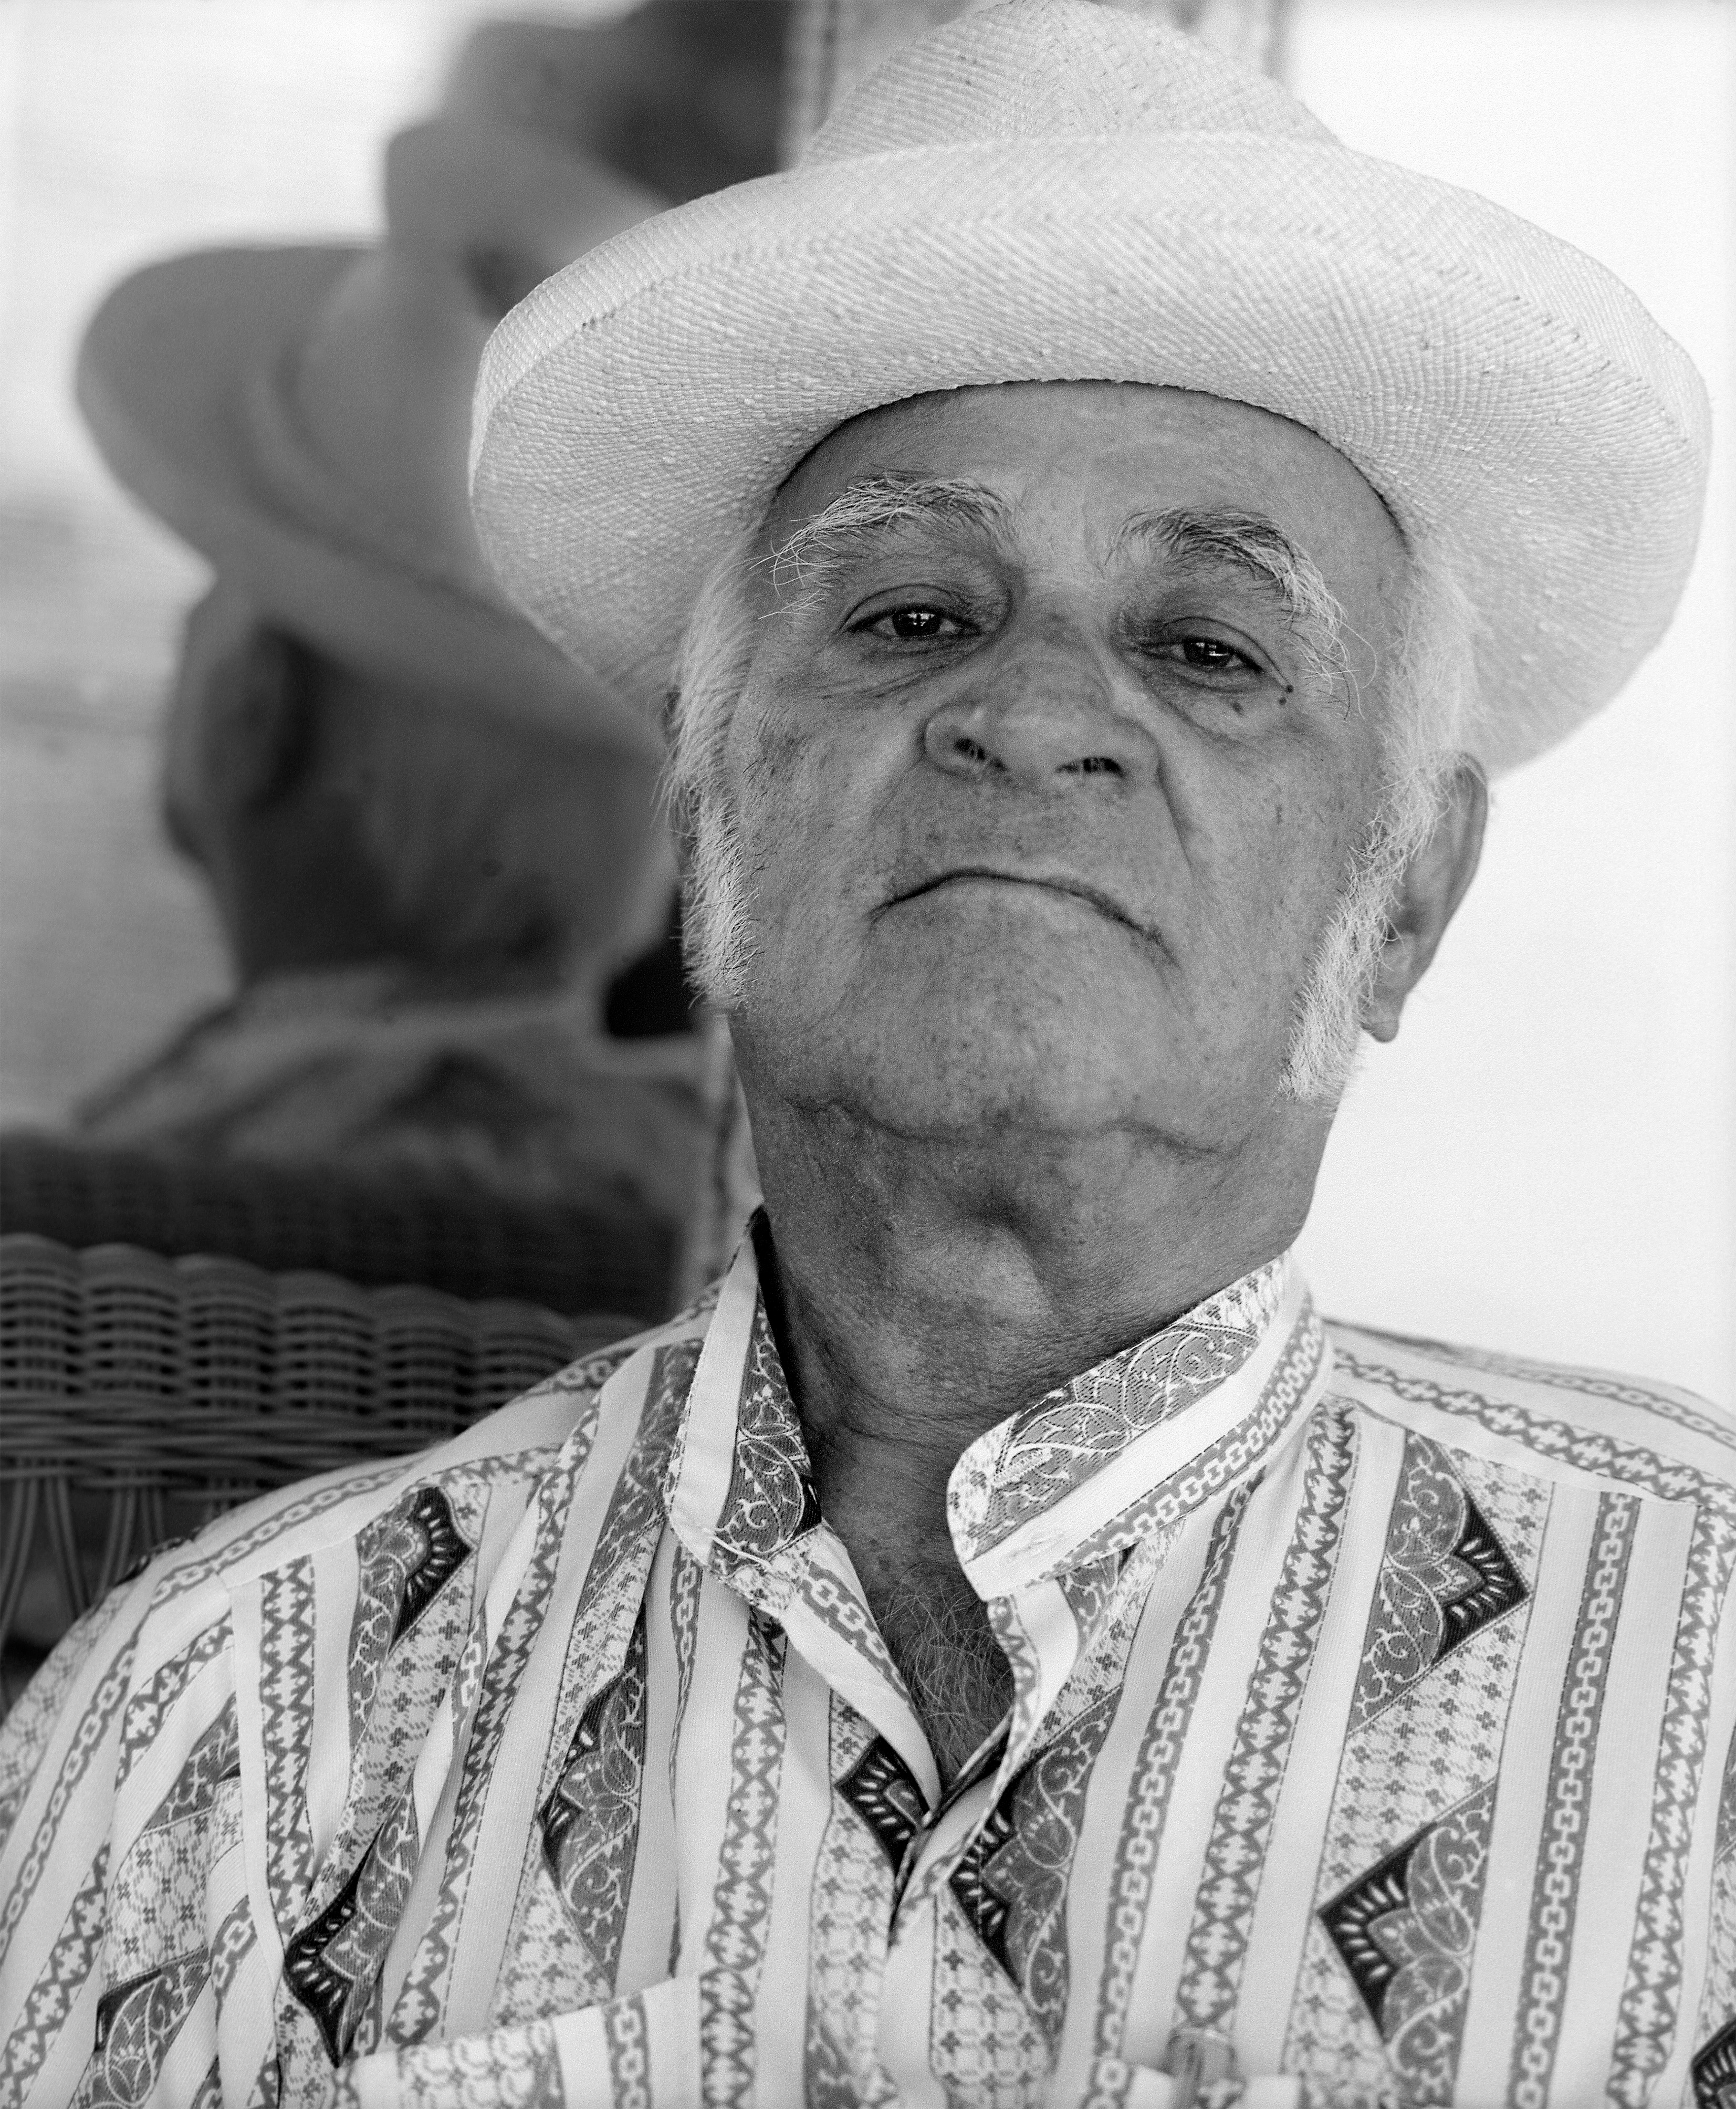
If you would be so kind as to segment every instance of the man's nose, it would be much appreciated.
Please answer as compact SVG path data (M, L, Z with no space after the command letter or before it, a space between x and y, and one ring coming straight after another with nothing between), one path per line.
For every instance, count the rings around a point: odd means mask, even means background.
M1150 736L1118 698L1113 668L1083 635L1053 632L1036 640L1012 640L931 715L925 729L925 747L931 761L948 773L1039 791L1053 791L1084 779L1148 778L1156 765Z

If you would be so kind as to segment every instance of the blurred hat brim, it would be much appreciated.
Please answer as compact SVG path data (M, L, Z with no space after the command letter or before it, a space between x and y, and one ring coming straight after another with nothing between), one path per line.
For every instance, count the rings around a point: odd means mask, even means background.
M126 278L102 302L83 339L75 377L79 404L106 463L124 486L282 626L355 667L475 698L480 705L631 752L655 752L656 738L642 717L526 624L478 567L413 540L368 506L301 442L286 379L311 325L346 274L371 251L356 244L233 247L200 251L151 264Z

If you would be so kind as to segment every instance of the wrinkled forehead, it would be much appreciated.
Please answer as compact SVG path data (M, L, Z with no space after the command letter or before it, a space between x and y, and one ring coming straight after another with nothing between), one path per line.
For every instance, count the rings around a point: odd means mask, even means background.
M854 485L880 480L949 481L988 492L1009 517L1040 504L1062 504L1095 514L1104 533L1115 533L1118 505L1128 514L1178 505L1264 521L1301 547L1325 574L1374 569L1389 586L1405 567L1405 541L1385 502L1351 463L1308 428L1260 408L1219 397L1136 382L1012 382L918 395L873 409L832 429L789 472L768 509L761 539L772 553Z

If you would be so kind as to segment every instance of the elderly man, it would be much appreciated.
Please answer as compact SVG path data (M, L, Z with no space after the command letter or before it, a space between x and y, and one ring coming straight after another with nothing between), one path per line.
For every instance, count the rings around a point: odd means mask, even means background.
M1344 151L1279 91L1176 38L1072 0L1018 0L922 39L837 112L796 169L649 223L541 289L497 334L481 378L474 491L485 547L543 626L625 695L668 703L697 971L732 1020L766 1199L723 1283L670 1325L562 1375L433 1456L273 1499L165 1556L67 1643L7 1729L0 2064L19 2102L1008 2104L1721 2102L1736 2069L1736 1857L1720 1790L1735 1714L1733 1430L1711 1409L1629 1383L1323 1325L1287 1259L1359 1030L1390 1036L1474 869L1489 766L1535 752L1612 691L1666 621L1691 549L1705 455L1703 399L1688 363L1603 272L1494 207Z

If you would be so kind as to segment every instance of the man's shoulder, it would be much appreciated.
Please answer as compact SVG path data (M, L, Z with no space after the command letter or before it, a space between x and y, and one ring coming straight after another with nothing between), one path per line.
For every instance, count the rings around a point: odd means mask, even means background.
M662 1328L625 1339L562 1367L444 1441L421 1449L385 1449L264 1494L221 1515L192 1537L162 1550L153 1564L158 1580L181 1590L211 1578L233 1583L246 1572L268 1568L363 1531L372 1520L425 1486L440 1486L452 1499L507 1478L533 1478L548 1467L588 1418L608 1380L642 1348L662 1339Z
M520 1511L564 1456L580 1456L610 1380L647 1347L656 1348L678 1330L668 1326L628 1339L567 1366L443 1443L411 1453L377 1454L270 1492L217 1518L192 1537L162 1547L73 1627L0 1726L0 1887L3 1887L7 1839L27 1802L64 1764L76 1764L85 1796L103 1800L97 1747L118 1737L143 1737L209 1673L224 1682L220 1661L233 1651L236 1604L251 1587L284 1583L292 1601L323 1565L336 1576L340 1595L369 1556L392 1565L392 1518L477 1547L495 1502ZM334 1564L323 1556L349 1547Z
M1621 1487L1680 1499L1713 1491L1736 1497L1736 1418L1721 1407L1680 1387L1602 1368L1568 1365L1328 1320L1326 1326L1333 1351L1332 1393L1452 1447L1487 1450L1491 1443L1526 1454L1540 1470L1590 1475Z
M354 1461L270 1490L221 1514L192 1535L160 1547L115 1589L113 1598L131 1601L137 1618L182 1600L205 1601L217 1616L233 1587L363 1533L382 1515L430 1486L441 1490L449 1504L469 1506L503 1480L534 1479L551 1466L576 1431L582 1430L607 1381L644 1346L657 1344L669 1328L628 1337L564 1366L440 1443L412 1451L360 1435Z

